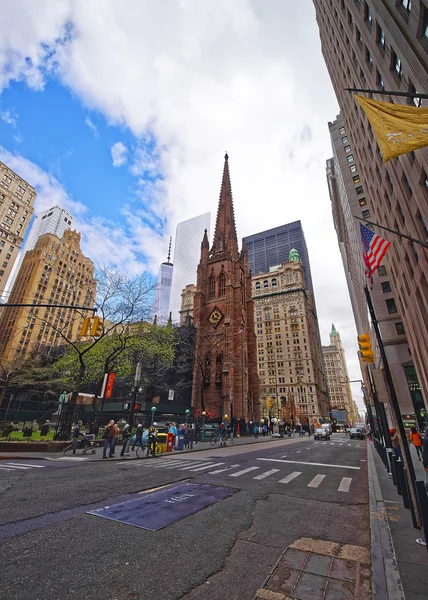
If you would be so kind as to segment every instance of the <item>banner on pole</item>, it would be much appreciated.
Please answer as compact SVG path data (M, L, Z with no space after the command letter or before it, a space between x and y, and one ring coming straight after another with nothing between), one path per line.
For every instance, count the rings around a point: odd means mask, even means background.
M356 95L355 97L368 118L382 154L382 159L384 163L397 156L428 146L428 108L418 108L414 106L378 101Z

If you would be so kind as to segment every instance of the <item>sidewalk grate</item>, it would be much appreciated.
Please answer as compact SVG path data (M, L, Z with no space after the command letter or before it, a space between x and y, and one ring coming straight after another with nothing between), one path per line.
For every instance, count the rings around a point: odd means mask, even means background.
M370 553L368 549L357 546L345 545L327 541L308 538L301 538L285 550L268 576L263 586L258 590L252 600L371 600L370 578Z

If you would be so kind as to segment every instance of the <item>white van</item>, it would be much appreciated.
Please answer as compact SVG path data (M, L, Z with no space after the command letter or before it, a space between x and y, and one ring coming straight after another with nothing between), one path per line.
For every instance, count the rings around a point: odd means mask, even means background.
M329 433L332 434L332 428L330 424L329 423L325 423L321 425L322 428L328 430Z

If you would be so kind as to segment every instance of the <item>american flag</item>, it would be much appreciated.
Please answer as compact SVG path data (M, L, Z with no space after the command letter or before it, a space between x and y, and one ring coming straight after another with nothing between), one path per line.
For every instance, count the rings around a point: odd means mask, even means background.
M363 257L366 267L365 275L369 278L372 286L373 284L372 275L380 265L385 254L391 243L381 237L377 234L361 224L360 225L361 239L364 245L365 251Z

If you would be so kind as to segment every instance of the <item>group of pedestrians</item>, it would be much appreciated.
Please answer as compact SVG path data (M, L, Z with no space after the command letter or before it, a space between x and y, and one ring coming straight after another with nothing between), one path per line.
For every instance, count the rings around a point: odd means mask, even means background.
M111 458L115 458L115 450L120 434L120 428L118 424L114 420L110 420L104 431L104 436L103 455L103 459ZM109 454L107 457L107 449L109 449Z

